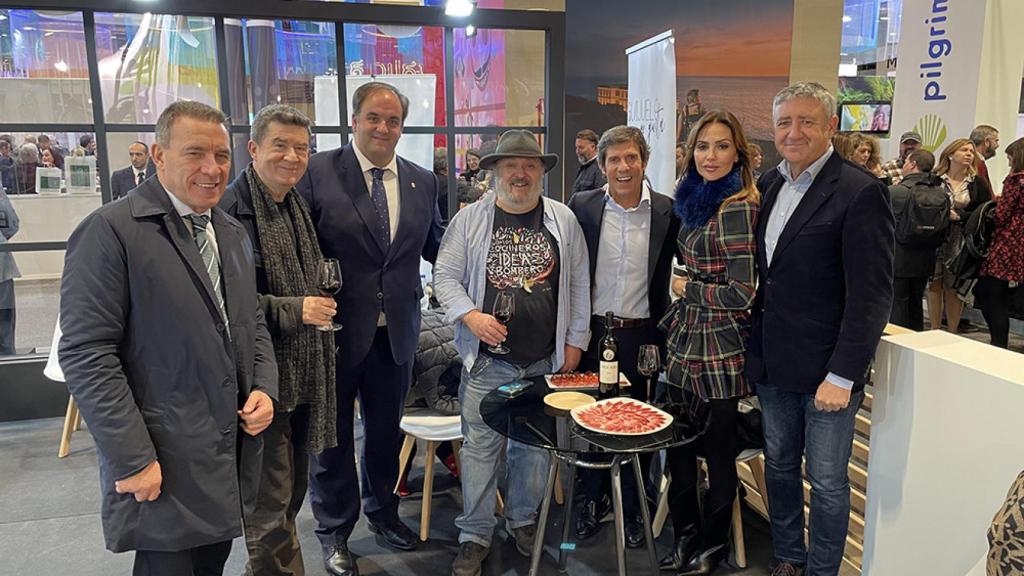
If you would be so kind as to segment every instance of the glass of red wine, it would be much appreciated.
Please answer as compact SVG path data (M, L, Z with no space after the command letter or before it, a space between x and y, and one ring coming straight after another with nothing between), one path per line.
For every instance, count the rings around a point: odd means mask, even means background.
M342 275L339 260L331 258L325 258L320 262L318 288L322 295L328 297L333 297L340 289L342 285ZM331 325L321 326L317 326L318 330L326 332L331 331L337 331L342 329L342 324L332 321Z
M493 304L493 316L501 323L507 327L513 315L514 307L514 297L512 293L507 291L502 291L497 293ZM497 345L489 347L488 351L494 354L504 355L509 353L510 349L506 347L502 342Z

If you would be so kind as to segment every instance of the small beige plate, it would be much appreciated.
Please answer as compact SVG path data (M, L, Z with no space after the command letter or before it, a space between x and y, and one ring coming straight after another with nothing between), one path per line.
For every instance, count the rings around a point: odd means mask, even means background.
M561 391L548 394L544 397L544 403L556 409L568 411L578 406L582 406L597 401L593 396L579 392L567 391Z

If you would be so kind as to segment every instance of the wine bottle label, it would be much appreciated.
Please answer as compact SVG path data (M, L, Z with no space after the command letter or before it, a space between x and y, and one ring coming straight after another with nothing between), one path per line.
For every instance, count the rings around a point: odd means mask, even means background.
M619 375L618 362L616 361L608 362L610 361L600 361L600 382L612 384L619 382Z
M611 361L615 359L615 351L611 349L607 349L603 351L603 360L607 361Z

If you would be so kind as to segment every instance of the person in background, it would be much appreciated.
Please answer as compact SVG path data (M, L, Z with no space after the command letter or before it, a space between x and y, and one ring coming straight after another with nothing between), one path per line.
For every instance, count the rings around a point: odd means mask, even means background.
M483 157L481 166L496 173L495 192L454 215L445 234L434 271L435 294L445 311L447 321L455 324L455 341L463 364L460 391L464 445L461 451L463 512L456 520L460 546L451 571L452 576L477 576L489 552L494 530L499 458L505 451L508 480L504 516L518 552L529 557L536 537L537 508L542 499L549 455L542 449L510 441L483 422L480 410L484 397L499 386L554 372L569 372L576 368L589 340L590 292L587 248L580 226L572 212L562 203L543 196L544 177L558 162L556 154L543 154L534 134L524 130L509 130L502 135L494 153ZM492 313L500 294L511 295L514 312L505 326ZM492 348L503 343L505 350Z
M585 129L577 132L575 143L576 155L580 165L572 189L572 193L597 189L606 183L605 177L596 161L597 155L598 136L593 130Z
M12 252L0 252L0 356L16 354L15 344L16 306L14 284L14 279L22 277ZM18 231L20 227L19 217L5 190L0 190L0 244L8 242ZM0 150L5 143L9 149L9 143L5 141L0 141Z
M41 155L43 155L44 151L49 151L51 158L50 164L54 167L64 170L64 158L59 146L54 146L55 143L51 141L51 138L45 134L40 134L37 139L38 145Z
M957 333L965 302L955 286L955 277L946 264L958 251L962 242L964 225L974 210L983 203L991 199L991 192L983 180L977 177L974 146L970 139L958 138L945 147L938 158L935 174L940 177L951 200L950 231L946 241L937 252L934 271L929 285L927 298L931 330L940 328L944 310L947 324L946 329L953 334Z
M42 149L40 156L40 163L42 167L51 168L55 167L55 160L52 152L48 149Z
M449 170L446 147L435 147L433 157L433 173L437 176L438 190L438 207L441 219L443 225L447 225L449 220L448 191L448 176Z
M890 323L917 331L924 330L922 301L930 277L934 271L936 259L936 247L901 242L898 234L895 242L893 300ZM934 155L927 150L919 149L909 153L900 173L902 177L900 183L889 187L889 194L898 231L902 220L911 216L904 213L911 195L923 195L932 198L932 202L941 204L947 195L942 180L931 173L935 163Z
M762 177L757 186L763 195L757 229L758 282L746 359L746 377L755 386L762 409L768 498L775 561L772 576L838 576L849 528L850 490L848 471L855 423L874 355L891 310L894 224L888 191L881 181L834 153L829 143L838 123L834 96L818 83L800 81L778 92L772 104L776 146L785 161ZM811 480L809 523L805 525L803 469Z
M1004 501L995 515L987 532L989 547L987 555L985 573L989 576L1020 576L1024 571L1024 470L1018 474L1010 488Z
M875 136L858 132L852 134L853 162L880 178L881 174L880 144L878 140Z
M903 176L901 170L910 154L921 147L921 137L916 131L907 131L900 136L900 151L899 156L884 163L881 168L882 175L881 178L888 181L891 185L898 184Z
M762 147L753 141L748 144L749 148L750 166L755 181L762 175L760 170L762 166L764 157Z
M409 112L409 99L391 84L370 81L356 89L352 99L353 139L341 148L323 151L310 158L308 170L296 187L309 206L324 257L340 261L344 280L334 299L338 302L338 323L345 327L334 334L337 351L337 446L318 453L311 462L310 501L327 573L336 576L356 576L359 570L347 543L362 510L379 543L400 550L412 550L419 544L418 536L399 518L399 500L393 492L399 476L398 459L402 441L400 427L420 328L422 288L419 273L421 259L434 262L443 231L437 201L437 179L431 170L416 165L395 153ZM354 435L354 409L357 396L362 413L363 445L357 468Z
M15 159L12 156L12 148L9 140L0 139L0 184L8 194L12 194L16 193Z
M999 137L999 131L993 126L982 124L974 128L969 137L975 148L975 169L980 177L985 183L989 190L994 191L988 172L986 161L994 156L999 147L1000 142Z
M599 344L605 333L606 313L614 313L614 334L618 341L618 359L620 370L633 385L628 389L629 396L641 401L650 401L655 392L643 385L646 380L637 370L641 345L655 345L661 350L665 336L657 330L656 323L669 305L668 287L674 253L672 240L678 235L679 221L673 214L671 198L652 190L643 177L651 153L642 132L637 127L615 126L602 135L597 148L597 162L608 180L602 188L573 194L568 203L583 231L587 246L592 294L591 339L580 365L581 370L598 372L600 363ZM579 468L583 500L575 528L576 538L585 539L598 533L601 520L611 509L609 474L605 471ZM623 506L625 518L625 544L631 548L640 547L646 539L637 497L638 489L634 472L626 471L622 476ZM646 479L651 459L642 455L641 471Z
M104 534L108 549L115 552L135 551L133 576L210 576L221 575L235 537L243 533L243 516L251 510L258 486L263 430L272 422L278 379L272 344L257 298L253 246L242 226L218 207L230 172L231 147L224 113L200 102L178 101L165 108L157 121L153 154L158 174L124 201L105 204L85 218L69 237L61 284L59 358L70 389L95 441L99 460Z
M686 174L675 194L675 212L682 222L676 239L680 261L685 267L687 276L673 279L672 291L678 298L658 326L667 333L666 366L670 409L680 417L691 418L697 430L704 426L695 420L709 419L708 429L698 442L669 450L667 464L673 478L669 488L669 508L676 538L672 553L660 561L663 569L691 576L711 574L728 554L728 537L737 487L737 400L753 392L744 374L745 339L749 331L749 310L755 295L755 229L761 199L752 176L750 148L737 117L727 111L717 110L706 113L689 134ZM698 452L707 460L709 485L701 502L698 476Z
M978 280L974 289L975 305L981 309L988 326L992 345L1004 348L1008 347L1010 308L1016 291L1024 290L1021 286L1024 282L1024 138L1012 142L1006 149L1011 172L1004 181L1001 195L998 199L995 215L995 230L986 260L982 266Z
M37 146L31 143L25 143L20 146L18 150L18 156L15 167L16 179L16 188L15 193L20 194L36 194L36 176L37 168L42 166Z
M853 137L853 133L847 132L835 132L831 138L831 142L834 152L845 159L855 163L854 156L855 149Z
M155 173L155 167L150 159L148 146L143 141L135 141L127 147L130 161L130 166L114 171L111 176L112 201L127 195L129 191L140 185Z
M86 149L80 146L76 146L71 152L71 157L87 157Z
M465 180L472 183L475 179L479 181L482 178L479 178L481 170L479 164L481 156L478 150L470 148L466 150L465 157L466 169L459 175Z
M257 296L273 343L278 370L278 396L273 420L263 433L264 448L256 507L245 517L245 537L248 553L247 574L274 576L303 576L304 565L295 522L308 488L309 456L337 445L336 424L335 358L333 333L317 330L330 325L337 308L334 298L321 296L318 288L322 255L308 208L294 188L308 166L311 120L292 106L277 104L265 107L256 114L251 127L248 148L252 161L227 188L219 206L227 213L239 220L260 257L255 266Z
M683 168L686 152L686 144L683 142L677 142L675 146L675 183L677 186L683 173Z
M96 155L96 142L95 137L91 134L83 134L79 139L79 145L86 150L86 156L92 156Z

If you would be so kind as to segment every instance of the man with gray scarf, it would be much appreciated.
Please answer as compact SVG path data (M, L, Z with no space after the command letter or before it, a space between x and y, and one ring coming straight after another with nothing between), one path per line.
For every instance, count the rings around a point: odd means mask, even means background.
M271 105L262 109L254 119L248 148L253 160L226 190L220 206L242 223L254 244L259 298L273 342L279 370L279 401L272 424L262 433L265 443L258 497L254 512L245 518L245 537L250 558L246 574L300 576L305 573L294 520L301 507L308 484L309 453L336 446L335 367L333 333L316 330L317 326L329 326L336 311L335 299L318 295L318 274L322 256L306 202L295 192L294 186L307 170L311 121L297 109L284 105Z

